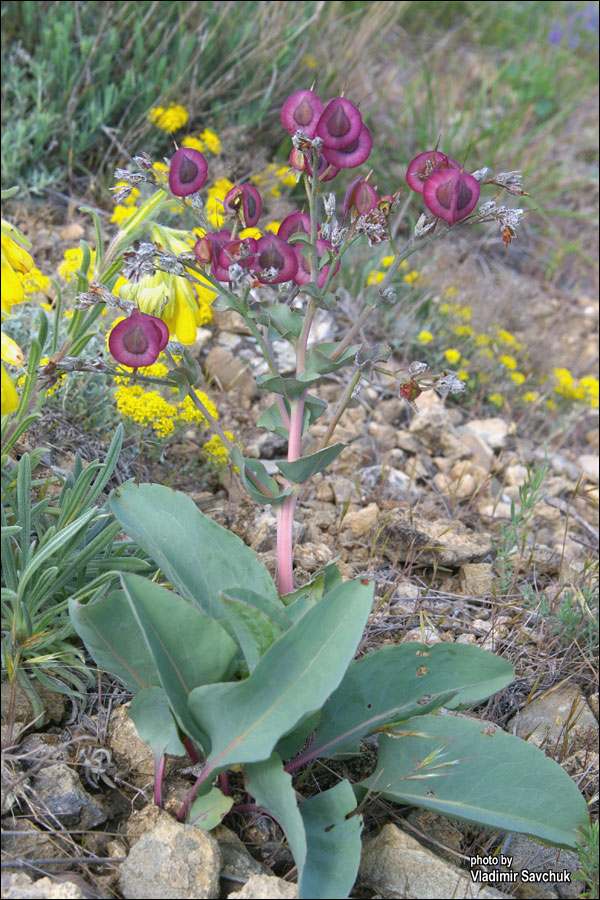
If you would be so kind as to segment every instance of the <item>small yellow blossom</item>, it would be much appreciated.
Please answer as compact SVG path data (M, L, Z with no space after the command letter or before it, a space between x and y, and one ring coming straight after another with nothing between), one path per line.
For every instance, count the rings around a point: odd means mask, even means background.
M156 161L153 165L153 170L159 174L166 175L169 171L169 166L165 163L161 161Z
M26 297L39 293L46 293L49 289L51 284L50 279L46 276L37 268L33 267L28 273L17 273L17 277L21 280Z
M232 182L225 178L221 178L216 181L214 185L209 188L208 193L208 197L205 207L205 214L210 224L218 228L223 226L225 219L223 208L223 202L227 193L234 187Z
M441 304L439 308L439 312L443 315L448 315L452 310L452 305L448 303L443 303L445 304Z
M227 449L219 435L214 434L208 441L203 444L203 451L211 468L220 468L227 462L228 454ZM231 432L224 431L225 436L232 442L234 437Z
M238 235L239 239L252 238L257 240L261 238L262 234L260 230L254 227L250 227L241 230Z
M503 329L497 329L496 334L498 340L504 343L511 345L515 345L517 342L515 336L509 332Z
M467 324L457 326L454 330L454 332L457 336L464 337L471 337L474 333L471 326Z
M434 337L432 333L426 330L421 331L417 337L418 341L423 344L427 344L433 341Z
M452 365L455 365L461 359L461 353L457 350L452 348L446 350L445 353L446 360Z
M510 375L511 380L518 386L523 385L526 380L525 374L517 371L513 371Z
M402 260L399 266L400 270L402 271L406 271L410 268L409 264L407 260Z
M587 376L580 379L579 384L580 388L583 390L585 398L590 406L597 409L599 406L599 380L592 376Z
M395 259L395 255L389 255L383 257L381 261L381 265L385 268L389 268ZM402 268L402 262L399 267ZM407 261L402 261L405 262Z
M480 347L489 345L491 343L491 339L487 335L483 334L476 335L475 342L476 346Z
M318 63L314 56L310 54L306 54L301 57L301 62L306 66L311 69L316 68Z
M135 206L126 206L122 204L118 204L114 207L110 222L120 225L132 216L136 211Z
M462 381L467 381L469 377L469 373L464 369L460 369L457 374L458 378Z
M11 224L2 219L1 224L1 307L3 312L9 313L11 306L23 302L25 295L23 284L18 275L24 275L34 268L33 259L24 247L30 246L30 242Z
M496 392L488 396L488 400L493 404L500 407L504 404L504 398L502 394Z
M459 305L455 310L457 315L465 322L470 322L472 318L472 307L468 306L461 307Z
M522 398L525 403L532 403L538 401L538 396L537 392L532 391L528 391L524 393Z
M67 249L64 254L64 261L58 268L58 272L60 276L65 282L69 282L77 277L76 273L81 267L83 260L83 250L79 247ZM95 257L95 253L92 249L89 270L86 274L88 278L92 278Z
M366 284L369 286L378 284L383 281L386 273L371 270L367 278Z
M419 272L415 270L411 270L411 271L404 275L403 278L404 281L409 284L413 284L419 281L421 276Z
M294 187L296 184L296 177L293 170L288 166L284 166L277 169L275 174L278 179L284 186L289 187Z
M202 140L193 136L186 136L181 142L180 146L186 148L193 149L203 153L206 150L205 145Z
M167 133L175 132L181 128L187 123L189 116L187 110L182 106L178 104L172 104L166 108L160 107L152 108L149 112L149 120L161 130Z
M204 145L207 151L215 155L221 154L221 143L219 138L215 132L207 128L202 131L200 135L200 138Z
M458 292L457 288L453 286L449 286L445 291L443 296L447 299L451 299L455 298L458 294Z
M504 354L499 357L499 362L512 372L517 369L518 364L514 357Z
M265 231L269 231L276 235L277 235L281 222L275 220L268 223L265 227Z

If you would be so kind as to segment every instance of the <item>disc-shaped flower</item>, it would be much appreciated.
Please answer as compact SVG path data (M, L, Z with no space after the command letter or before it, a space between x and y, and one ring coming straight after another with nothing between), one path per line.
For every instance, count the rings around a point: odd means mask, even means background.
M362 117L357 107L345 98L339 97L331 100L327 103L318 121L315 134L322 139L324 147L332 149L342 149L359 137L362 126Z
M256 274L260 282L265 284L282 283L293 280L298 268L298 262L293 247L280 237L270 233L259 239L257 243L257 252L252 265L252 269Z
M258 190L252 185L247 183L242 185L237 185L226 194L223 204L225 213L232 214L243 215L243 221L246 227L254 227L259 220L262 210L262 199Z
M173 194L180 197L184 197L197 192L202 188L207 178L208 170L207 161L201 152L193 148L182 147L176 151L171 160L169 171L169 185Z
M113 357L121 364L135 368L153 365L169 340L169 331L166 324L157 317L143 313L134 307L130 316L115 325L109 336L109 349Z
M449 169L453 169L460 170L460 166L456 161L439 151L436 150L432 151L427 151L416 156L410 163L407 170L406 180L410 188L418 193L423 194L423 187L426 180L434 171Z
M323 108L321 101L315 93L309 90L303 90L293 93L283 104L281 111L281 120L284 127L292 136L299 130L312 139L315 133Z
M461 170L457 170L453 168L444 168L434 172L425 180L423 188L423 196L425 204L431 213L452 225L468 216L474 208L479 198L480 192L480 184L475 178Z
M331 164L340 168L353 168L365 162L370 154L372 147L372 136L370 130L363 124L357 137L347 144L340 148L333 148L324 146L322 152L323 157Z

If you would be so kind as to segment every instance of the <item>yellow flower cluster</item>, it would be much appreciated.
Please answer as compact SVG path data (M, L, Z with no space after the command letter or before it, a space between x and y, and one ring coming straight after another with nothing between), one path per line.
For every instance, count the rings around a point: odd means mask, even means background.
M420 281L421 275L418 271L410 268L409 264L406 260L402 260L399 266L400 271L404 272L403 281L408 284L415 284ZM370 286L378 284L382 282L385 276L385 272L378 270L371 270L367 276L366 285ZM382 257L381 266L385 269L390 267L395 258L393 255Z
M472 306L462 306L459 304L444 303L439 306L439 311L442 315L449 316L453 316L467 323L471 321L472 317ZM444 296L448 296L450 291L456 292L456 288L448 288Z
M181 142L181 146L187 148L195 149L203 153L209 152L215 155L221 154L221 143L219 138L215 132L209 129L204 129L200 134L198 138L190 135L186 136Z
M282 186L288 188L296 186L296 176L293 169L288 166L279 166L275 163L269 163L265 169L261 172L251 176L250 181L263 192L268 192L271 196L277 197L281 196L281 190Z
M161 130L167 133L175 132L181 128L187 123L189 116L187 110L183 106L176 104L171 104L167 108L159 107L150 109L148 116L151 122Z
M24 293L27 298L38 293L47 293L51 284L50 279L41 272L42 271L34 266L29 272L25 273L17 272L17 276L22 284Z
M69 282L77 277L76 274L81 268L83 260L83 250L79 247L67 249L64 254L64 261L58 268L58 272L60 276L65 282ZM95 253L92 249L90 264L87 274L88 279L92 277L94 267Z
M30 242L13 226L5 220L1 220L1 302L2 320L9 317L12 306L23 301L26 296L21 278L34 268L33 259L24 247L30 247ZM16 410L19 404L19 398L13 380L1 364L1 377L0 414L6 415ZM2 361L14 366L22 366L24 362L24 355L16 342L2 332L0 354Z
M115 205L110 221L120 226L136 212L136 202L140 195L139 188L133 188L128 197L121 203ZM125 186L125 182L117 182L116 187Z
M208 198L206 202L205 209L206 218L210 224L219 229L223 227L225 219L223 209L223 204L226 194L234 187L233 183L226 178L221 178L216 181L214 185L209 188L208 193Z
M598 408L599 404L599 383L598 379L592 376L586 376L577 380L567 368L555 368L554 371L555 384L554 391L560 395L567 398L577 400L585 403L594 408Z
M219 436L215 434L208 441L203 444L203 451L207 459L208 465L212 468L217 469L222 467L227 462L228 454L227 449ZM234 437L231 432L223 431L226 437L233 442Z
M114 393L118 411L123 416L143 426L150 426L158 437L167 437L173 433L176 425L181 423L204 425L208 421L202 412L198 410L189 396L176 403L169 403L156 389L147 389L138 384L124 384L125 379L120 377L115 379L119 384ZM213 418L218 419L218 414L215 404L202 392L196 391L197 396ZM160 364L138 370L143 374L159 377L167 372L167 367Z

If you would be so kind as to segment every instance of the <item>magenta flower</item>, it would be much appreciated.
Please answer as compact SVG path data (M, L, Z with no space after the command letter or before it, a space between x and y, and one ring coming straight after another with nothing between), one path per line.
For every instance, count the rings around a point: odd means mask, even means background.
M340 168L353 168L365 162L370 154L372 147L372 136L370 131L366 126L362 125L358 136L349 143L338 149L324 146L322 152L323 157L331 164Z
M252 270L256 273L259 281L264 284L283 283L293 279L298 269L298 262L293 247L280 237L270 233L257 240L257 253L251 265Z
M331 100L327 103L318 121L315 134L322 139L324 147L336 150L342 149L359 138L362 126L362 117L357 107L345 98L339 97Z
M197 150L189 148L180 148L175 153L171 160L169 171L169 185L173 194L180 197L184 197L199 191L207 180L208 166L205 158L202 153Z
M120 364L135 368L144 367L153 365L169 340L169 332L167 326L160 318L141 312L135 307L128 318L116 324L110 333L108 342L110 353Z
M262 199L258 190L252 184L245 184L236 186L227 193L224 200L224 209L226 213L240 215L242 212L245 227L254 227L259 220L262 210Z
M228 282L229 278L228 267L224 268L220 266L219 259L220 253L225 244L231 241L231 232L227 230L223 230L218 232L208 233L195 245L194 251L200 262L204 261L200 258L199 253L202 253L203 257L209 254L204 243L200 249L199 245L204 241L208 240L212 246L211 263L211 273L217 281Z
M312 254L312 249L303 244L294 245L294 250L298 263L298 269L293 279L296 284L300 286L311 282L311 275L310 264L307 258L307 254ZM332 264L327 264L318 268L317 287L322 288L325 284ZM326 249L331 248L331 243L317 238L317 252L320 258ZM340 266L339 260L334 271L335 276Z
M418 193L423 194L423 187L426 180L432 173L439 170L450 169L460 170L460 165L452 159L439 151L436 150L432 151L427 151L416 156L409 164L406 176L406 180L410 188Z
M320 98L310 90L302 90L294 93L283 104L281 111L281 120L286 131L293 135L299 130L303 131L310 139L314 137L323 108Z
M210 265L213 259L213 242L206 236L199 239L194 246L194 253L199 263L204 266Z
M280 224L277 236L286 241L289 240L290 236L296 233L302 233L310 235L311 231L311 223L309 215L298 211L294 211L286 216Z
M363 176L359 176L351 182L345 194L342 221L344 221L351 206L353 205L358 215L364 215L374 209L378 204L378 197L374 188L367 182Z
M246 238L230 241L225 243L219 253L218 260L220 269L228 270L231 265L238 264L247 269L254 260L257 252L257 240L252 238Z
M423 197L426 206L434 215L453 225L469 215L477 203L480 193L480 185L478 181L461 169L457 170L453 168L442 168L432 173L425 181L423 187Z

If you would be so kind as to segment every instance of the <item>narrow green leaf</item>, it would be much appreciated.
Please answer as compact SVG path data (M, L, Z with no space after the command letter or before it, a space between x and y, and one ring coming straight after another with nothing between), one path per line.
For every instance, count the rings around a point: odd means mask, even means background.
M351 664L342 682L325 707L322 719L309 751L310 757L324 756L329 758L360 754L359 740L391 723L430 711L442 705L452 708L472 705L509 685L515 675L509 661L478 648L467 645L439 643L430 648L422 644L410 642L399 646L388 646L367 655Z
M330 789L319 793L300 804L300 812L305 828L307 844L306 863L298 878L300 900L309 900L316 897L326 900L336 900L348 897L356 879L360 862L362 817L350 815L356 807L356 798L349 782L345 780Z
M162 688L155 686L142 691L135 696L131 702L127 711L127 715L135 724L139 737L149 744L157 761L166 753L179 756L185 756L186 750L179 737L176 725L171 712L167 696Z
M278 466L283 475L290 481L294 483L304 483L314 475L326 468L342 451L347 444L341 443L336 443L321 450L292 462L279 461Z
M373 584L352 580L343 584L329 594L277 640L260 660L253 673L243 682L200 687L192 691L189 702L190 710L202 728L211 737L212 747L206 766L209 770L244 762L253 762L268 758L280 737L290 731L307 713L319 709L341 680L360 640L372 604Z
M506 832L518 832L557 846L574 847L579 837L577 829L590 823L587 804L575 784L563 769L536 747L487 723L447 715L417 717L404 721L389 735L381 736L377 768L374 774L357 785L360 792L369 789L395 802L427 808L455 819L473 822Z
M226 617L227 613L220 595L220 591L239 586L248 588L277 602L277 590L266 568L251 550L236 536L201 513L192 500L184 494L160 485L151 484L135 485L129 482L111 495L109 505L123 528L155 561L179 593L193 601L208 615L218 619Z
M79 535L98 512L97 508L92 508L78 517L77 519L55 534L42 546L38 548L30 563L22 574L19 586L19 595L21 599L25 594L25 589L34 575L44 563L70 541Z
M161 685L166 693L171 708L181 728L189 735L197 736L197 729L188 709L188 696L194 688L223 680L229 676L238 650L237 645L215 620L205 615L195 606L183 598L150 581L134 574L121 573L121 581L157 669Z
M267 615L252 605L242 600L236 599L223 592L222 596L229 611L229 619L248 665L249 672L252 673L260 659L273 643L283 633L283 629Z
M254 796L256 804L268 810L283 829L294 858L298 871L298 881L303 870L306 857L307 844L303 820L298 807L295 791L292 785L291 775L284 771L281 759L275 752L268 759L245 766L246 786L249 792Z

